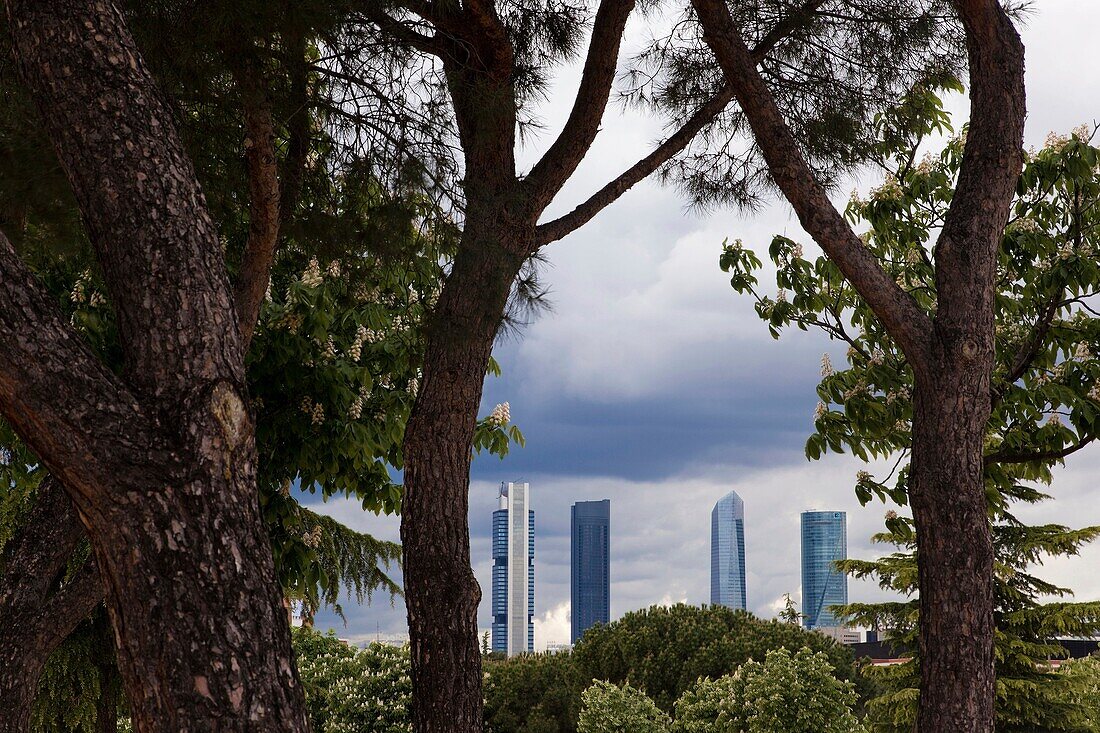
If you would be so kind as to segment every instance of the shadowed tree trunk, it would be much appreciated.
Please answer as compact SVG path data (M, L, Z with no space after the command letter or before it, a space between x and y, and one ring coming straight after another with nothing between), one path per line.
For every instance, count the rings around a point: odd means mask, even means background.
M103 598L103 586L92 559L69 579L65 580L67 566L84 533L69 498L56 480L47 477L38 490L38 499L22 530L10 543L0 580L0 617L5 629L0 638L0 712L0 733L24 733L28 731L39 678L49 656Z
M742 40L724 1L693 0L706 40L733 88L776 182L794 208L801 223L865 299L904 352L916 375L909 493L917 532L920 598L921 691L917 728L924 733L991 733L994 720L992 542L986 507L982 460L983 442L992 399L991 380L994 352L993 300L996 256L1021 166L1024 113L1023 48L1013 27L996 0L958 0L954 3L966 33L971 83L971 120L959 181L935 250L937 310L931 319L898 287L835 209L813 175Z
M411 641L416 733L479 733L482 729L481 661L477 635L477 608L482 594L471 569L468 522L470 449L488 360L513 284L524 263L544 246L569 235L680 152L731 103L732 87L720 88L660 144L565 215L540 224L540 218L574 173L596 138L614 81L623 31L634 6L633 0L602 0L592 22L592 34L573 108L561 132L525 177L516 171L515 145L518 67L511 39L493 0L468 0L462 3L398 2L395 10L418 16L424 23L410 25L376 7L368 15L397 41L437 58L443 66L465 163L463 236L451 271L446 279L428 336L421 388L405 433L402 526L404 582ZM808 19L821 0L808 0L799 10L778 21L750 53L759 60Z
M5 240L0 239L0 410L70 495L85 524L106 589L107 606L119 643L119 664L136 728L143 731L230 730L303 731L307 724L271 554L259 513L252 425L245 395L242 342L218 236L170 115L138 53L120 12L111 3L70 0L31 3L9 0L7 10L17 61L78 202L116 313L124 361L121 377L114 374L91 354Z

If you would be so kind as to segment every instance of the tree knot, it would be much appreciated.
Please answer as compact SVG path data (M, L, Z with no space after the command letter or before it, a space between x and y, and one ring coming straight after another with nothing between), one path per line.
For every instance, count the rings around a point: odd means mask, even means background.
M236 448L244 438L246 431L247 416L243 402L235 390L227 382L219 382L213 389L211 399L211 410L231 448Z

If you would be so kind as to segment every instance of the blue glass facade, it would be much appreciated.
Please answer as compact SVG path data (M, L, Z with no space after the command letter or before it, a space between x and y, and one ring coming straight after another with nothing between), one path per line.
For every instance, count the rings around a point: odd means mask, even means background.
M609 558L610 510L610 500L578 502L572 506L571 515L571 640L574 644L588 628L597 623L606 624L610 621Z
M711 604L745 610L747 606L746 585L744 521L744 502L736 492L732 491L716 503L712 511L711 544Z
M511 501L508 490L501 488L501 508L492 513L492 616L491 646L493 651L509 654L534 651L534 626L533 621L535 604L534 561L534 541L535 519L533 511L527 509L529 496L527 484L508 484L509 488L515 486ZM526 533L522 524L510 528L510 518L513 513L527 516ZM526 583L522 575L509 577L509 570L512 565L526 566ZM523 624L526 620L526 634L509 635L511 623ZM526 608L509 608L509 596L526 599ZM513 642L511 651L509 647L510 637Z
M835 562L846 558L846 513L826 511L822 512L804 512L801 516L802 548L802 602L803 624L808 629L841 625L829 608L835 605L844 605L848 603L847 576L833 566Z

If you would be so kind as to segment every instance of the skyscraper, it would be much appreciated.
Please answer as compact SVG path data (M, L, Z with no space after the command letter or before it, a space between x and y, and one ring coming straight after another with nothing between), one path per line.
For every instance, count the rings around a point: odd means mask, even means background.
M846 516L845 512L822 511L818 512L803 512L801 516L802 546L802 602L803 624L808 629L839 626L838 621L830 610L830 606L848 604L847 575L833 567L836 561L846 559Z
M723 605L737 609L746 609L745 548L744 523L744 502L736 492L732 491L717 502L712 510L711 545L711 605Z
M532 652L534 647L534 512L529 509L530 492L528 483L508 483L501 486L499 497L499 509L493 512L492 573L492 650L510 656L525 652Z
M576 502L571 509L571 640L574 644L589 627L597 623L607 624L610 620L609 563L610 500Z

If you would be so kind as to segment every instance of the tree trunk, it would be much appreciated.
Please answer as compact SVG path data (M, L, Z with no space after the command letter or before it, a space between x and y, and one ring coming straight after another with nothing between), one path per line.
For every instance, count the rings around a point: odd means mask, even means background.
M23 528L11 542L0 581L0 617L5 629L0 638L0 733L27 733L41 673L50 655L103 598L102 582L91 562L64 584L59 585L74 550L84 535L71 502L57 481L48 476L38 489L38 498Z
M97 701L96 710L95 733L117 733L118 727L118 706L121 689L121 681L117 666L111 659L110 663L97 664L100 677L100 693Z
M478 644L477 612L482 593L471 568L468 516L468 498L471 449L486 367L512 284L524 258L503 248L514 236L502 226L485 224L468 218L461 247L439 301L427 345L421 389L406 429L404 448L405 466L401 526L405 594L411 638L414 730L418 733L479 733L483 730L481 657Z
M915 391L910 489L910 500L917 527L920 631L919 638L921 687L918 730L924 732L992 733L994 716L993 548L983 479L982 452L990 401L991 350L980 359L941 358L939 375L935 384L919 383Z
M0 236L0 406L13 427L64 485L85 523L105 583L108 609L118 641L119 665L137 731L306 731L308 726L268 538L261 520L255 474L256 455L244 376L243 350L218 233L172 118L115 4L98 0L7 1L9 28L23 80L31 91L79 206L115 309L124 359L120 377L93 356L9 246Z

